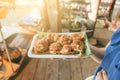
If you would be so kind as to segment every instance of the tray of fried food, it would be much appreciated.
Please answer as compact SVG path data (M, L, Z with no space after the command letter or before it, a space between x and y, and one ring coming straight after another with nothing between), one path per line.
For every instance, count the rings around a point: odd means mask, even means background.
M28 51L28 56L32 58L77 58L83 56L89 56L91 52L90 51L88 40L85 32L75 33L46 33L42 32L40 33L35 35L33 38L32 42Z

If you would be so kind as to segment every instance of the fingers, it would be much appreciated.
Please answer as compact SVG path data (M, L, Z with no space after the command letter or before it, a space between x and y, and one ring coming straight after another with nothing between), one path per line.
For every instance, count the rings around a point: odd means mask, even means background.
M103 70L99 72L98 72L96 76L95 80L108 80L107 73Z
M102 71L98 72L96 77L95 80L103 80Z
M103 77L103 80L108 80L107 74L103 69L102 73Z

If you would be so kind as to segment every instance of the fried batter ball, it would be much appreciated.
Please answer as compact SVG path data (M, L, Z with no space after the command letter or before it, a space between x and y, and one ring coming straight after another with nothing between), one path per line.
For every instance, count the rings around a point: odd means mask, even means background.
M60 44L64 46L64 45L68 45L72 43L72 40L70 36L62 35L59 39Z
M85 46L84 42L81 42L81 44L72 43L71 45L73 49L73 50L78 51L79 50L84 51L85 47Z
M61 43L54 42L56 43L52 43L49 48L51 54L52 53L57 53L55 54L60 53L60 51L62 47L60 44Z
M71 35L72 39L75 40L82 40L84 36L82 35L84 34L75 33Z
M49 33L49 34L45 36L46 40L48 40L49 44L57 41L59 37L60 36L54 33Z
M34 51L35 53L39 53L46 52L47 51L49 46L48 45L48 41L44 38L40 39L38 39L35 44L34 47Z
M65 55L69 54L73 54L74 52L71 46L72 45L64 45L61 51L61 54L65 54Z
M73 40L73 43L76 44L81 44L82 41L83 43L83 35L82 34L74 33L75 34L71 34L73 35L71 36Z

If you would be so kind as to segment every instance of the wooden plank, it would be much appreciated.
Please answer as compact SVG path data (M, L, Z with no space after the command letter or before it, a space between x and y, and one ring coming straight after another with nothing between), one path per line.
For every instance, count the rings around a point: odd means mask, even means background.
M88 77L92 75L93 75L95 70L98 65L99 64L95 63L89 56L89 58L85 58L81 59L81 64L82 68L81 71L82 69L83 80Z
M48 62L46 75L45 80L58 80L58 75L59 71L58 73L59 65L59 60L57 59L53 60L49 60Z
M108 30L109 29L101 28L96 28L94 33L93 37L96 38L99 43L100 44L104 46L106 46L108 43L111 37L113 32ZM103 33L104 33L104 34L103 35Z
M29 41L25 39L22 41L22 45L18 46L21 48L25 49L26 47L27 44L28 46L29 42Z
M36 67L38 63L38 59L32 59L28 64L24 70L23 75L21 80L33 80L34 79L34 75L36 70Z
M70 60L71 70L71 80L79 80L77 79L82 80L83 80L82 77L82 73L81 68L80 59L78 58L76 59L72 59Z
M22 78L23 74L21 74L18 76L17 77L15 80L22 80ZM12 80L14 80L13 78Z
M31 40L33 35L26 34L20 33L18 33L16 37L14 39L10 44L9 46L12 47L19 47L23 49L26 49L27 46Z
M17 35L17 33L14 34L10 36L6 39L5 39L7 44L9 45Z
M27 57L25 57L21 65L20 66L19 70L18 70L16 75L10 78L10 80L22 80L22 77L24 74L25 67L29 65L27 65L31 60L33 60ZM19 62L19 64L20 64L20 63Z
M71 80L71 75L70 62L69 60L62 60L62 58L59 62L59 79L57 80Z
M19 40L21 36L22 35L18 34L17 35L14 39L10 44L9 46L11 47L15 47L15 46Z
M47 70L45 69L47 69L47 65L48 59L39 59L38 64L36 68L35 75L34 76L34 80L45 80L45 75Z
M111 37L113 32L108 30L109 29L103 28L96 28L94 34L95 39L96 38L103 39L110 40ZM104 33L104 34L103 35L103 33Z
M19 47L23 49L27 49L27 51L29 47L32 40L33 35L25 35L25 33L22 37L24 38L24 40Z

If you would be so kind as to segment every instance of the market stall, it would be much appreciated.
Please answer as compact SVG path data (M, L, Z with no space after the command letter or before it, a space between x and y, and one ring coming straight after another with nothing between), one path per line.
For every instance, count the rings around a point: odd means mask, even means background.
M29 44L30 39L31 41L31 36L30 38L28 34L27 36L26 39L24 34L20 34L18 33L14 34L14 31L15 30L9 29L8 30L12 30L13 32L12 36L10 32L9 36L7 36L4 34L3 33L4 29L2 25L2 23L0 23L0 35L2 39L1 38L0 47L0 80L8 80L10 77L15 75L19 69L26 55L26 51L27 51ZM9 9L14 9L15 5L14 4L14 0L2 0L4 1L0 1L0 19L3 20L7 16ZM4 32L7 32L7 29L6 31ZM18 41L19 39L19 43ZM23 46L22 44L23 42Z
M8 80L8 79L12 80L16 79L17 80L70 80L70 79L74 80L78 80L78 79L82 80L86 78L87 77L92 75L94 70L98 64L94 63L90 58L91 53L90 46L90 38L97 37L103 38L103 36L104 35L100 36L101 31L97 32L95 31L97 19L98 17L98 12L100 1L101 0L39 0L42 5L37 6L37 8L41 9L36 12L35 10L32 11L38 15L34 14L32 17L31 15L29 15L22 17L23 19L19 21L18 25L21 29L22 27L22 32L14 34L5 39L3 34L1 30L1 35L2 41L0 44L1 49L0 58L1 63L0 70L0 79L3 79ZM14 0L11 0L9 7L8 4L4 3L6 5L0 5L0 16L3 20L5 18L7 14L9 9L14 8ZM108 36L106 32L106 28L103 32L105 36L104 37L105 38L110 38L111 32ZM39 19L34 18L33 16L35 16L39 15ZM63 58L70 58L70 60L63 60ZM49 59L54 59L52 58L60 58L58 59L51 60ZM23 70L22 66L26 66ZM2 22L0 26L1 28L2 26ZM1 46L3 46L3 52ZM96 45L96 42L93 44ZM24 59L27 58L27 60ZM28 60L29 58L30 62Z

